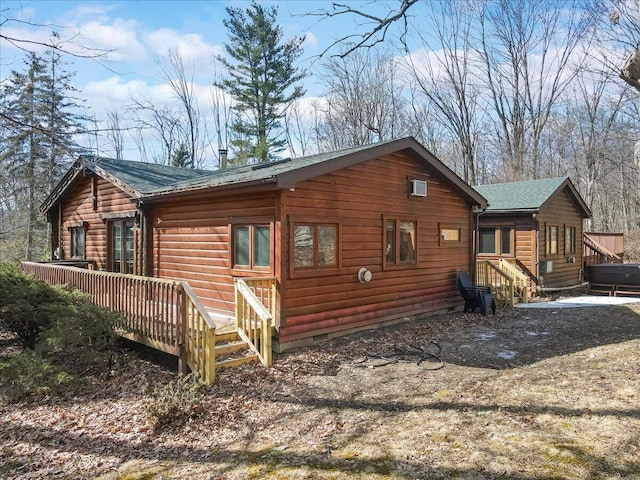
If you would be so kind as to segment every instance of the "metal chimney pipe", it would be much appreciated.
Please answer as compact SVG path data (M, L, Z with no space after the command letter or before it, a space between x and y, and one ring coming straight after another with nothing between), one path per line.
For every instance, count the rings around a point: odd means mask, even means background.
M228 150L226 149L219 149L219 165L220 169L226 169L227 167L227 158Z

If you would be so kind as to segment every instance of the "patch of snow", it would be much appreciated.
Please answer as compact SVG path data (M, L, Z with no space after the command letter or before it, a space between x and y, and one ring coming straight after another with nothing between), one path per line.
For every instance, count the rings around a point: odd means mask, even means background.
M562 308L570 308L587 307L602 306L621 305L640 302L640 297L612 297L583 295L583 296L568 298L556 301L532 303L520 303L514 306L517 308L527 308L531 309L540 308L551 308L555 309Z
M543 335L550 335L550 333L545 331L541 332L533 331L525 331L525 333L529 336L533 337Z
M495 339L497 336L498 335L494 332L491 332L487 333L482 333L478 335L477 339L480 340L485 341Z
M506 350L508 351L501 351L497 353L498 357L508 360L508 359L512 359L517 356L518 352L514 351L510 351Z

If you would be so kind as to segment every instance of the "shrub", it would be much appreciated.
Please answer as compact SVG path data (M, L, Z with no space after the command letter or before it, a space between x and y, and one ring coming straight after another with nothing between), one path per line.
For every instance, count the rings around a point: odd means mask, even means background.
M31 277L22 275L17 269L5 264L0 270L0 290L2 294L0 298L0 326L6 330L14 333L21 344L25 348L34 349L39 335L52 324L52 317L55 313L58 305L65 302L64 297L61 291Z
M62 371L33 351L28 350L12 356L9 361L0 363L0 385L4 388L7 398L11 401L20 401L32 396L46 394L73 381L73 377L66 372Z
M20 400L26 397L51 392L56 386L65 385L92 369L99 370L111 368L115 353L116 338L112 327L121 320L120 315L91 304L87 295L65 287L52 287L45 283L23 275L14 267L0 264L0 327L14 334L26 350L0 365L0 383L10 400Z
M49 358L57 364L64 364L67 369L79 373L92 368L101 369L110 368L114 355L116 341L117 337L112 327L121 320L121 315L90 303L89 297L81 292L73 290L64 290L63 295L63 303L51 308L52 318L50 326L42 332L36 348L45 358Z
M145 409L156 431L166 427L178 427L183 425L189 420L196 417L202 413L203 409L203 396L204 398L203 386L199 379L193 373L186 375L179 375L177 379L170 382L164 387L159 389L155 389L151 397L146 401Z

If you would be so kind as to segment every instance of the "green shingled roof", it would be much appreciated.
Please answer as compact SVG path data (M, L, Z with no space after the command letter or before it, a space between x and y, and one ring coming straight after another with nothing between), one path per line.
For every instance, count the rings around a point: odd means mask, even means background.
M303 157L292 159L288 158L268 163L251 165L208 172L204 175L196 176L175 182L170 185L160 187L149 193L157 193L174 190L193 189L262 181L267 181L281 174L303 169L307 167L324 163L337 158L370 149L374 146L379 146L389 142L383 142L373 145L360 146Z
M486 185L472 187L489 201L488 211L507 210L530 210L539 209L562 185L568 179L565 177L554 178Z
M402 150L406 151L416 160L428 168L432 168L457 189L466 200L475 205L486 206L486 200L414 139L410 136L369 145L360 146L293 159L285 159L263 164L251 165L213 171L182 168L139 162L119 160L101 157L83 157L65 175L42 205L41 210L46 213L59 199L81 171L83 167L104 177L126 191L134 197L150 199L193 191L220 187L253 186L271 183L277 188L295 188L296 183L368 160L374 156L383 156Z
M100 169L134 189L142 195L150 195L180 190L189 190L194 189L263 181L267 181L281 174L291 172L327 162L334 159L394 142L394 140L374 144L354 147L292 159L284 159L268 163L251 165L212 171L183 168L134 161L118 160L102 157L86 157L82 160L88 168L92 170Z
M210 175L210 171L187 168L179 168L165 165L113 159L102 157L82 157L83 164L90 170L94 171L101 170L117 179L143 195L162 189L168 188L177 183L196 179L205 175Z

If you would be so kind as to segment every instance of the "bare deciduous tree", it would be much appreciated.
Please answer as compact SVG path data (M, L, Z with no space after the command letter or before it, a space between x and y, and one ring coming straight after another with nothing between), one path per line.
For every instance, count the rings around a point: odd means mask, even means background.
M339 16L350 16L365 27L364 31L349 34L337 39L321 53L320 58L336 47L341 47L341 52L332 56L344 58L359 49L370 48L386 40L390 28L398 22L402 23L404 28L400 36L401 40L405 38L408 31L407 15L410 8L416 4L419 0L397 0L387 11L384 16L373 14L370 7L373 2L369 2L360 8L351 4L333 2L330 10L322 9L308 12L307 15L326 19Z
M485 3L480 16L481 38L481 52L484 63L487 84L492 96L493 108L498 120L496 131L507 179L539 178L539 148L541 138L548 121L562 94L572 82L581 57L573 55L585 33L586 13L567 4L559 4L553 1L499 0Z
M477 143L481 120L480 91L477 75L478 70L473 63L472 37L474 21L473 3L462 1L427 2L427 15L420 18L421 29L416 29L416 34L420 41L421 48L418 52L405 56L407 69L417 89L427 100L432 107L432 113L457 142L463 165L462 174L466 182L476 185L477 175L475 148Z
M124 159L123 155L124 151L125 133L126 130L122 128L122 120L120 112L117 110L107 111L107 129L106 134L107 140L113 150L115 159L122 160Z
M180 53L175 50L170 50L167 57L170 68L163 68L164 77L175 97L180 103L182 109L183 117L185 120L182 129L185 134L186 139L180 143L184 148L185 144L189 155L189 165L191 168L200 167L204 160L204 150L206 147L204 140L206 137L203 132L204 126L201 120L199 108L196 96L193 74L188 75L185 69L184 61Z
M324 101L317 104L321 114L318 135L320 149L335 149L373 143L412 133L406 120L406 103L401 86L396 78L398 69L396 60L389 55L361 50L353 52L349 57L332 59L325 63L325 72L321 77L327 89Z

